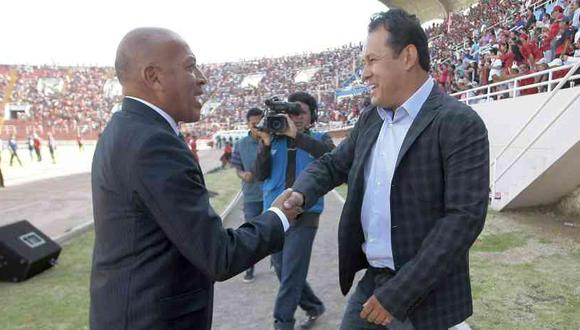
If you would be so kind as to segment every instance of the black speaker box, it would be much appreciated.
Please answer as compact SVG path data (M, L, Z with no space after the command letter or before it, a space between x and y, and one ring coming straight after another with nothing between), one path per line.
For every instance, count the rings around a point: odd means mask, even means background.
M61 250L60 246L32 225L27 220L22 220L11 224L0 227L0 280L4 281L19 282L27 279L55 265Z

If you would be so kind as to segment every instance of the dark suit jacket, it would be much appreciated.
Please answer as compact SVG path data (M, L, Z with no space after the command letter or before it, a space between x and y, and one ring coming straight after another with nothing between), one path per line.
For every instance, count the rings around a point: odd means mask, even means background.
M471 108L442 93L435 86L406 135L398 157L391 189L391 223L392 243L396 273L395 277L376 290L375 294L383 306L397 318L403 320L409 317L417 329L445 329L462 321L472 314L472 306L468 262L468 251L483 227L487 209L489 180L489 148L487 131L481 119ZM349 292L356 271L369 266L361 247L364 239L360 217L364 191L364 166L381 129L382 121L375 108L368 108L363 113L349 136L332 152L325 155L311 165L299 178L293 188L305 195L305 208L336 186L348 181L348 193L339 224L339 269L341 290L345 294Z
M91 277L91 294L90 323L92 329L211 329L213 283L236 275L266 256L281 249L284 241L283 227L275 212L267 212L236 230L224 229L221 220L211 207L201 170L184 141L178 137L164 118L140 102L126 98L123 102L122 110L114 115L98 142L92 166L92 182L95 231L96 236Z

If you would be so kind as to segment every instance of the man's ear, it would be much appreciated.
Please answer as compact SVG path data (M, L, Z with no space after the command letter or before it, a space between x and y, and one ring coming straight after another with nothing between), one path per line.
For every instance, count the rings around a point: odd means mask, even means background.
M406 71L410 71L414 66L419 64L418 61L418 53L417 49L415 45L410 44L405 47L402 52L404 62L404 66Z
M160 73L160 67L153 64L151 64L145 67L144 67L141 73L141 77L144 83L149 89L156 90L161 90L162 86L159 73Z

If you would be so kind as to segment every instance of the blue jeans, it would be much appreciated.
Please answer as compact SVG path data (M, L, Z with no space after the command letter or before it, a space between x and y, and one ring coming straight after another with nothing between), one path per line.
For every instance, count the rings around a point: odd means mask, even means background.
M244 217L244 221L247 222L258 216L262 213L263 208L263 204L262 200L257 202L244 202L243 209ZM245 272L249 275L253 276L254 270L254 266L252 266Z
M295 320L294 315L298 305L309 315L315 316L323 313L325 309L323 304L310 287L306 280L311 256L313 242L318 228L317 227L301 225L298 221L297 225L293 226L286 232L283 250L273 255L272 258L276 273L280 282L280 286L274 308L274 320L275 324L278 329L294 329ZM310 214L310 216L321 216L318 214Z
M343 330L383 330L387 329L392 330L413 330L414 328L409 319L402 321L395 319L387 326L385 327L373 324L360 317L363 305L372 295L378 283L379 285L391 277L381 274L377 274L372 271L367 270L364 276L357 285L356 289L350 297L345 310L340 329Z

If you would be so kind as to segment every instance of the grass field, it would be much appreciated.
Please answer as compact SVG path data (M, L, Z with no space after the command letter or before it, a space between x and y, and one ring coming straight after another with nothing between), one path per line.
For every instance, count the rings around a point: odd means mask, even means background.
M0 329L4 330L21 329L88 329L89 287L89 280L92 251L95 233L91 230L87 233L73 239L64 244L62 253L59 260L59 265L23 283L0 283ZM220 194L211 199L211 203L217 213L221 213L235 196L239 190L239 180L232 169L228 169L209 174L205 176L208 189Z
M569 235L559 235L562 231L545 230L539 224L549 223L552 229L556 220L553 214L527 212L517 213L499 213L490 211L487 216L485 228L471 250L470 257L470 268L474 301L474 315L466 321L474 330L483 329L511 330L522 329L563 329L576 330L580 328L580 238ZM336 188L342 196L346 198L346 185ZM575 223L580 223L580 219L566 219Z

